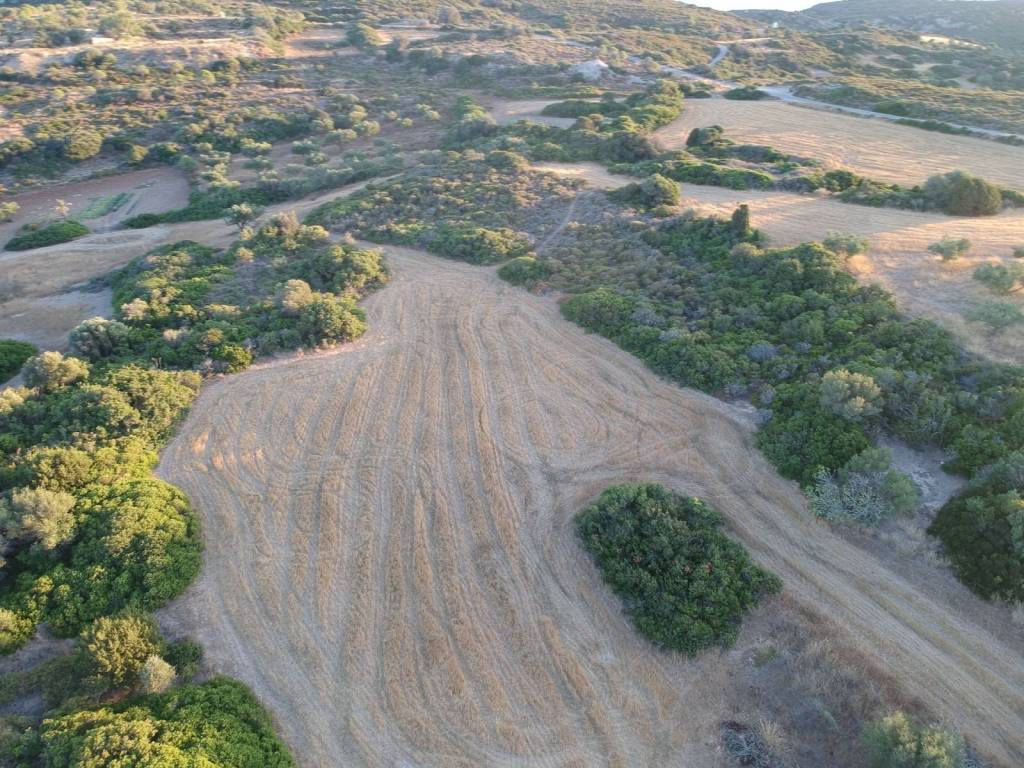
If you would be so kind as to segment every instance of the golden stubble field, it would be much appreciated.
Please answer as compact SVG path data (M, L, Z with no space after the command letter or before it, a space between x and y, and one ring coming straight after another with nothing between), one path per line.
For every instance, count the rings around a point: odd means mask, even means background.
M1008 766L1024 761L1024 663L1020 651L966 618L934 580L912 581L812 519L796 486L779 478L752 444L753 429L743 414L720 401L664 383L626 353L562 320L554 301L508 287L493 272L399 248L386 249L395 281L366 302L371 329L364 339L333 354L273 362L209 385L162 458L159 475L185 489L204 519L205 565L198 583L163 616L203 642L211 668L243 679L266 702L301 764L311 766L593 766L678 765L723 766L716 740L729 681L717 652L693 661L655 650L635 634L575 539L571 516L609 483L650 479L712 501L760 562L782 576L791 599L828 616L907 688Z
M741 143L766 144L784 152L819 160L826 169L845 168L882 181L911 185L925 181L929 176L954 170L965 170L1011 188L1024 189L1024 148L982 139L931 132L878 119L870 119L793 105L774 100L742 101L713 98L687 100L681 117L655 133L655 138L666 148L685 148L686 139L692 129L718 124L725 129L727 137Z

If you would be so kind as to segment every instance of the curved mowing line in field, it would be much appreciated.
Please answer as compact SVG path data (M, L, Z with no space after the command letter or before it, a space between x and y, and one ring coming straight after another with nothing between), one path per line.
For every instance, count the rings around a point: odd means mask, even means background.
M616 347L561 320L553 302L503 285L492 272L390 247L395 282L366 302L371 330L363 340L337 354L257 368L208 387L164 456L159 475L185 489L205 519L206 563L200 582L176 612L202 642L214 667L249 683L276 715L283 734L303 764L313 766L712 765L723 699L714 653L694 662L655 650L635 635L574 538L572 515L605 486L623 480L651 480L710 501L761 563L782 577L791 596L831 616L923 699L992 754L1018 766L1024 759L1024 663L1017 653L966 621L941 598L909 582L811 518L796 487L780 479L751 444L751 426L724 403L664 383Z

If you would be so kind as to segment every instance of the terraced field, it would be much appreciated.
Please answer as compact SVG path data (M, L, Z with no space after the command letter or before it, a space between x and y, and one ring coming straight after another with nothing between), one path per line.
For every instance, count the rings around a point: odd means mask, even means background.
M561 320L555 302L508 287L490 271L390 247L394 283L366 302L371 330L360 342L333 354L271 363L208 386L162 460L158 474L184 488L203 516L207 550L201 580L162 617L197 635L214 669L240 677L267 703L303 766L548 766L723 765L717 747L726 678L718 653L693 661L654 650L635 634L575 540L571 516L609 483L646 478L710 500L761 563L783 576L790 597L831 617L939 714L1008 766L1024 762L1024 658L1021 651L970 621L930 579L912 580L813 521L796 486L780 479L752 445L752 427L741 412L708 397L663 383L627 354Z

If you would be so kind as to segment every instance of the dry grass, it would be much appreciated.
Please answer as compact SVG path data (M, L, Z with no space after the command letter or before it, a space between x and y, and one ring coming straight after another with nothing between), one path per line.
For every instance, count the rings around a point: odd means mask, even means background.
M953 170L966 170L1012 188L1024 188L1024 149L981 139L930 132L881 120L875 120L802 107L778 101L737 101L716 98L687 100L682 117L654 134L661 144L669 148L682 148L691 129L717 124L725 128L727 137L739 142L766 144L783 151L821 161L826 168L847 168L879 180L907 184L919 183L932 175Z
M907 688L1009 765L1024 761L1024 667L1020 653L951 608L935 579L910 580L812 519L796 486L780 479L752 445L752 426L726 403L664 383L622 350L563 321L554 302L508 287L493 272L389 247L395 281L366 302L371 330L363 340L332 355L271 363L208 386L163 458L159 473L188 492L204 519L206 558L201 580L164 618L188 628L204 643L213 669L240 677L269 705L303 765L398 766L722 765L717 741L739 655L711 653L696 661L657 651L638 638L575 540L571 516L609 483L648 479L710 499L760 563L781 575L791 600L828 616ZM810 666L802 685L845 695L864 670L830 674L825 663ZM838 652L824 643L807 653L832 663ZM861 712L874 694L851 696L851 711Z

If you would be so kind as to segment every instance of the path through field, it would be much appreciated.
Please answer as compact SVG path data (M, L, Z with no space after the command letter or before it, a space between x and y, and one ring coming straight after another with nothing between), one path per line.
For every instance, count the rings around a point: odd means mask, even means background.
M492 271L388 247L394 283L365 302L371 329L364 339L334 354L268 364L209 385L162 459L158 474L183 488L203 516L206 560L199 582L163 615L199 638L214 669L241 678L270 706L286 739L304 766L722 766L716 750L724 680L716 652L692 661L654 650L634 633L574 538L572 515L610 483L646 478L711 500L760 562L781 575L791 596L831 617L932 707L1008 766L1024 762L1024 658L964 618L928 586L915 585L811 518L795 485L780 479L752 445L752 428L741 414L722 402L662 382L628 354L562 320L553 301L506 286Z

